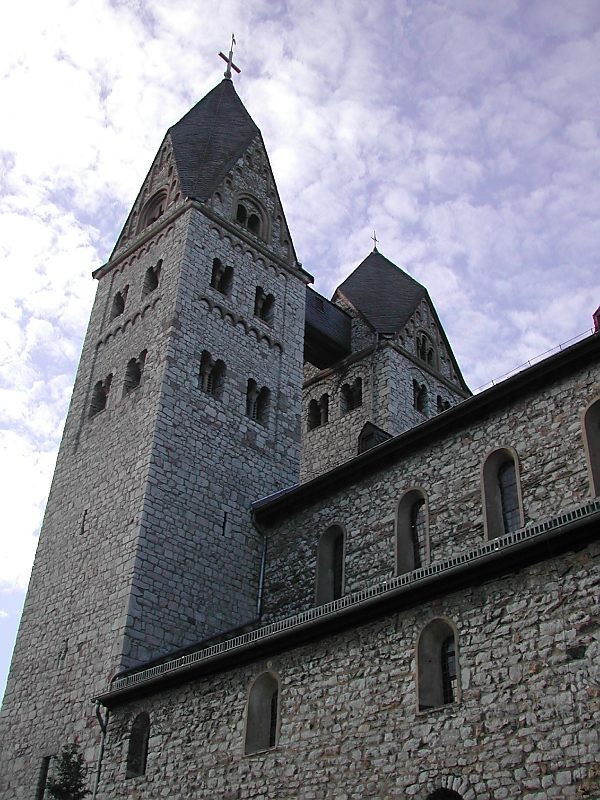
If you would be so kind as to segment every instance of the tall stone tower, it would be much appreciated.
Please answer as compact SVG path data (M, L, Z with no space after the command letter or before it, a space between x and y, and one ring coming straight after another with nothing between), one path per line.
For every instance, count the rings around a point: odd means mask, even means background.
M297 261L261 135L227 77L167 132L109 261L95 272L98 288L78 371L9 678L0 725L0 796L33 798L44 777L48 757L76 738L93 762L99 730L89 699L119 670L255 620L263 540L251 523L250 502L299 480L303 327L307 276Z

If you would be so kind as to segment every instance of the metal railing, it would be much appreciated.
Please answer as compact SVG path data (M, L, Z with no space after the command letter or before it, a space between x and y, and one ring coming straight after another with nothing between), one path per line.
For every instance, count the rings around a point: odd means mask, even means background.
M517 366L508 372L480 386L473 391L474 396L482 392L538 363L572 345L592 335L596 332L592 327L566 341L557 345Z
M474 562L491 554L497 554L521 542L541 537L551 531L600 511L600 497L585 504L544 522L525 527L493 540L486 542L471 550L393 578L328 603L275 622L178 658L124 677L115 679L109 686L103 697L133 686L208 660L256 642L267 639L279 633L303 626L316 620L336 614L345 609L359 606L367 601L448 571L458 566Z

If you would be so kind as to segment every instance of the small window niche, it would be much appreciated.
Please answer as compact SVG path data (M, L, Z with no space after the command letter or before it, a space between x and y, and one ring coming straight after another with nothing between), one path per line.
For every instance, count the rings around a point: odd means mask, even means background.
M437 395L437 413L439 414L451 408L450 402L445 400L439 395Z
M328 423L329 407L329 395L325 393L318 399L313 399L309 402L308 411L308 421L307 428L310 430L324 425Z
M249 379L247 384L246 401L246 415L251 419L263 425L267 425L270 405L270 390L263 386L259 391L256 381Z
M426 416L428 412L429 407L427 387L425 383L421 384L416 380L413 379L413 402L415 410L416 410Z
M271 294L267 294L259 285L256 289L255 296L254 315L268 324L272 326L274 318L275 297Z
M89 414L89 416L92 417L105 410L113 377L112 373L106 377L104 381L99 381L93 386Z
M123 290L117 292L114 297L111 307L110 316L110 322L124 313L129 286L125 286Z
M247 702L244 744L244 755L250 755L276 748L279 734L280 702L280 687L278 677L272 672L263 672L255 680L250 689Z
M199 387L204 393L212 396L219 401L222 397L226 373L226 364L221 360L215 360L208 351L204 350L201 355L201 360L199 380Z
M317 606L325 604L341 598L343 594L344 584L345 537L343 528L338 525L332 525L322 534L318 542L315 602Z
M352 384L347 383L342 385L340 393L340 410L342 415L350 412L356 409L362 405L362 379L358 376Z
M583 425L585 446L588 466L591 497L597 497L600 493L600 398L596 398L587 408L584 413Z
M423 491L418 488L413 488L405 492L398 504L396 519L396 574L400 575L414 570L426 565L429 561L428 509L426 497Z
M418 331L416 338L416 346L417 356L430 367L435 368L437 360L435 347L430 337L424 331Z
M245 197L241 199L237 204L235 214L235 219L238 224L249 231L256 236L261 238L265 238L264 233L264 220L262 211L259 208L257 202Z
M153 292L158 288L162 269L163 260L161 258L154 267L149 267L145 274L142 290L142 299Z
M438 618L433 620L421 631L417 646L418 710L424 711L445 706L459 701L459 694L457 645L458 637L456 628L450 620L443 618Z
M482 468L482 486L484 517L484 528L486 539L491 540L508 534L524 526L524 518L520 479L519 461L516 451L511 447L501 447L491 452L487 457Z
M432 792L427 796L426 800L463 800L463 796L454 790L442 787L437 789Z
M126 770L126 779L139 777L145 775L146 769L148 749L148 745L150 733L150 715L146 712L142 712L134 718L129 739Z
M137 358L132 358L128 363L126 369L123 392L124 396L132 392L140 385L144 369L147 351L143 350Z
M233 268L230 266L224 266L218 258L213 259L213 265L211 279L211 287L215 289L225 296L230 296L233 283Z
M167 201L167 189L162 189L150 198L145 205L140 216L140 223L138 231L141 231L148 227L162 217L166 209Z

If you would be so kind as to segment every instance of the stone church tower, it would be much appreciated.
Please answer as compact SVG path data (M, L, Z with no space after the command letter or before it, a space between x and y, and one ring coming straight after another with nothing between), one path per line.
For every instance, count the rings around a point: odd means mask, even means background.
M375 249L336 290L331 303L309 289L307 296L304 386L303 403L302 481L309 480L382 442L407 430L448 409L471 394L465 382L427 290Z
M89 699L118 671L255 619L264 543L251 521L250 502L297 482L299 470L303 332L307 276L297 261L261 135L227 77L167 132L109 261L95 272L98 288L78 371L12 665L1 718L0 796L33 798L43 785L49 756L77 737L91 762L100 732Z

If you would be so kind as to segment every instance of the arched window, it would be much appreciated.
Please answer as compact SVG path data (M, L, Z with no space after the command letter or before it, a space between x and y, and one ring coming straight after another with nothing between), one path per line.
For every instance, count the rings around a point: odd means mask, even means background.
M256 289L255 298L254 315L261 319L269 324L272 324L274 315L275 297L271 294L266 294L262 288L259 285Z
M144 207L140 216L140 224L138 230L139 232L158 220L165 212L167 200L167 191L163 189L150 198Z
M211 286L225 296L230 296L233 280L233 268L229 266L224 267L219 259L215 258L213 261L213 266L211 278Z
M110 315L110 319L111 321L122 314L125 309L125 305L129 286L127 286L121 291L117 292L113 299Z
M148 712L142 712L136 716L132 726L129 743L127 759L126 778L132 778L144 775L146 770L149 735L150 735L150 718Z
M328 413L329 397L327 393L324 393L319 400L314 399L309 402L308 411L308 431L328 423Z
M270 403L270 390L266 387L262 387L259 392L256 382L250 378L247 385L246 404L246 413L249 418L265 425L268 419L268 415Z
M428 408L428 396L426 384L419 384L417 380L413 380L413 396L414 408L421 413L427 414Z
M226 371L225 363L221 360L215 361L207 350L202 351L199 380L199 388L205 393L211 395L217 399L221 399L224 386Z
M262 236L263 221L262 215L257 205L248 198L245 198L237 203L236 214L236 222L257 236Z
M107 401L113 376L109 374L104 381L99 381L93 386L89 415L91 417L102 411L106 408Z
M241 202L237 207L236 218L237 222L241 224L241 225L245 225L247 221L248 215L247 211L244 205Z
M140 353L139 358L131 358L127 365L124 384L123 395L125 395L137 388L140 384L144 368L147 351L145 350Z
M456 702L459 698L459 693L457 663L457 636L455 628L449 620L438 618L433 620L420 632L417 648L418 705L420 711L439 707Z
M600 495L600 397L589 405L584 414L584 436L589 472L591 493L593 497Z
M446 401L439 395L437 395L437 414L442 413L447 410L451 408L450 402Z
M421 331L417 333L416 342L417 355L420 359L430 366L435 367L436 358L435 347L428 335Z
M279 724L279 682L276 676L270 672L264 672L256 678L250 690L247 703L244 754L248 755L274 748L277 743Z
M451 789L445 788L439 788L432 792L427 796L426 800L463 800L463 796L457 792Z
M344 573L344 530L338 525L333 525L326 530L320 538L317 551L316 600L316 605L321 605L338 599L343 595Z
M484 463L482 471L482 483L484 514L484 527L487 540L500 537L522 527L524 523L522 504L518 459L517 455L513 448L505 447L496 450L489 454Z
M345 384L341 387L340 400L340 408L342 415L362 406L362 379L357 377L352 384Z
M265 425L268 419L268 415L270 404L270 390L266 387L262 387L258 395L256 406L256 421L264 425Z
M256 235L260 235L260 230L261 226L260 219L258 215L253 213L249 215L247 225L248 229Z
M157 263L155 267L149 267L145 274L142 292L142 298L153 292L158 287L163 260L161 258Z
M407 491L399 501L396 518L396 574L400 575L418 568L428 563L429 557L428 517L426 499L422 490L415 488Z

